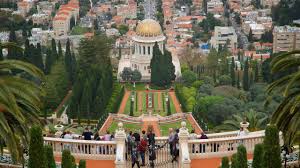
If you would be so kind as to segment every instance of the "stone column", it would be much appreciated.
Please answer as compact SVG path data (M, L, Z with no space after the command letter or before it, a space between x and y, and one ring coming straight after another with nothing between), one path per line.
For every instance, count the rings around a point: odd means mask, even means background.
M182 121L181 124L182 128L181 126L179 133L179 163L181 168L190 168L191 161L189 155L188 141L189 137L189 133L187 128L186 127L186 122Z
M115 167L118 168L126 168L126 164L125 155L126 150L125 141L126 137L125 130L123 128L123 123L119 122L121 123L118 123L118 129L117 129L115 134L116 148L116 152Z

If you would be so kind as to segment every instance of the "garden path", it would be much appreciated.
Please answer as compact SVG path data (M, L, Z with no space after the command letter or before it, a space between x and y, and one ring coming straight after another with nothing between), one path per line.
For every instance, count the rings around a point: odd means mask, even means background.
M158 105L158 109L159 111L163 111L162 104L162 92L158 92L157 94L157 97L158 101L157 99Z
M152 125L153 129L153 131L157 137L160 137L161 136L160 127L159 129L158 119L157 117L149 116L145 116L144 118L143 116L143 121L142 130L148 131L147 130L150 125Z
M174 91L170 91L169 94L171 99L172 99L175 109L177 113L181 113L182 111L180 104L176 96Z
M125 110L127 101L130 96L130 94L131 92L127 90L125 90L125 93L123 98L119 109L118 114L123 114Z
M137 99L138 103L138 111L142 113L143 105L143 94L142 96L143 92L141 91L139 91L137 92L138 96L138 101Z

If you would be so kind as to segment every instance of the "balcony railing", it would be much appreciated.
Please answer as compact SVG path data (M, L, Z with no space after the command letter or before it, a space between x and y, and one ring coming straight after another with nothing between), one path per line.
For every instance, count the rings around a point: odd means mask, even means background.
M44 143L48 145L52 146L53 151L55 156L61 156L62 151L65 149L69 149L76 159L77 158L96 160L113 160L115 159L116 151L116 142L114 141L98 141L86 140L66 139L58 138L44 137Z

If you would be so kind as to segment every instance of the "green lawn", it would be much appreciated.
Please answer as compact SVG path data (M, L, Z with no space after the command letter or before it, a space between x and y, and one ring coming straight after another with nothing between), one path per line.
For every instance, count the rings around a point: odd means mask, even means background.
M91 32L91 29L89 28L77 26L73 27L73 28L71 32L71 35L81 35L86 33Z
M167 136L168 134L169 128L173 128L174 130L181 127L181 121L179 121L177 122L165 124L160 124L161 135L163 136ZM187 127L189 131L189 133L192 129L192 128L191 124L187 121L186 120Z
M136 130L140 130L141 126L141 125L138 124L126 123L123 122L123 127L126 129L132 130L132 131ZM117 125L118 123L114 121L109 128L109 130L112 134L113 131L114 133L115 131L118 127Z

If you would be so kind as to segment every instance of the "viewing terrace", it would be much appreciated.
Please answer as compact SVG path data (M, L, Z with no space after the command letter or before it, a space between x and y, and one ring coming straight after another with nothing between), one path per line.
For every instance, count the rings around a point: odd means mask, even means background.
M237 148L241 143L246 147L249 161L249 165L253 156L254 147L255 145L263 142L264 136L264 131L249 132L246 136L237 136L237 131L227 132L221 133L207 134L208 139L202 139L190 140L190 135L185 122L182 122L179 134L179 146L180 152L178 162L171 162L171 158L167 141L169 137L157 137L156 139L157 151L156 149L157 158L154 163L155 167L159 167L166 168L170 167L189 168L203 167L208 168L216 168L220 166L222 157L226 156L230 157L232 154L237 152ZM112 167L121 168L130 167L131 163L130 157L126 156L127 149L125 141L126 135L122 122L119 122L114 141L97 141L75 140L69 140L58 138L45 137L44 140L45 144L51 145L53 149L56 161L61 162L61 153L63 149L69 149L76 159L77 160L82 159L86 159L88 168L92 168L101 166L102 167ZM287 165L294 165L298 164L298 160L290 160ZM148 155L146 153L146 166L149 165ZM280 142L282 145L282 138Z

